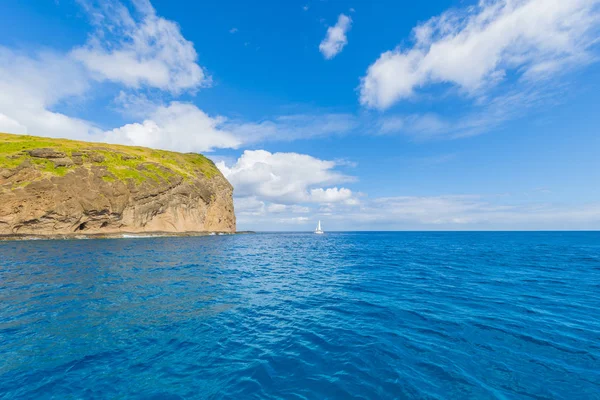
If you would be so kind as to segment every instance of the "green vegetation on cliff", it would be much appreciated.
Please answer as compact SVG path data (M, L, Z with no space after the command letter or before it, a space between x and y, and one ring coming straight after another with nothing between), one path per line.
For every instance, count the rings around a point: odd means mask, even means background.
M79 167L91 168L93 166L104 167L106 171L103 179L107 181L119 180L124 181L132 181L139 184L150 179L155 181L166 180L178 175L186 180L197 177L201 174L209 178L220 173L212 161L199 154L191 153L186 154L140 147L85 142L72 140L8 134L0 133L0 170L4 169L13 170L25 165L33 164L40 173L39 177L35 180L51 176L63 176Z

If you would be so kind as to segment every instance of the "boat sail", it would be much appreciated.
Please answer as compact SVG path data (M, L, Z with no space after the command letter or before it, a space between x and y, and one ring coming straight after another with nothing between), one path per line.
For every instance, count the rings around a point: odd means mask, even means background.
M317 227L314 233L317 234L322 234L324 233L322 229L321 228L321 222L319 219Z

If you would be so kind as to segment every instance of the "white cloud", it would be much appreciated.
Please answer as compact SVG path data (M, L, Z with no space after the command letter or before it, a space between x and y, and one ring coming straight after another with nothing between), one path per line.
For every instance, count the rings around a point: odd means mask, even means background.
M242 199L236 199L236 211L239 229L266 230L306 230L313 229L318 219L322 220L325 230L524 230L563 230L596 229L600 223L600 203L572 204L528 201L518 203L510 202L509 196L458 195L440 195L438 196L405 196L378 198L363 201L358 205L347 205L343 203L332 203L317 207L310 207L308 213L300 219L281 206L271 206L271 213L263 201L258 201L253 197L243 199L244 203L257 203L256 212L251 213L244 209L240 210L237 205Z
M145 118L156 110L161 104L149 98L146 94L126 92L121 90L117 96L113 99L114 110L126 117L132 118Z
M263 150L247 151L230 167L223 162L217 162L217 166L234 187L235 208L239 226L249 229L289 229L288 225L313 223L314 216L321 213L318 209L321 204L332 208L339 207L356 207L359 203L354 193L349 189L342 187L325 187L332 185L352 181L353 178L336 171L337 162L322 160L307 155L294 153L271 153Z
M283 224L290 224L305 225L311 220L307 217L292 217L290 218L282 218L278 220L278 223Z
M236 148L241 145L270 140L293 140L326 135L347 133L357 126L357 118L349 114L298 114L281 116L259 122L229 121L223 116L211 116L192 104L179 102L162 103L161 97L170 97L163 92L152 90L130 90L140 86L148 86L175 93L185 89L193 89L205 82L194 71L202 71L195 63L196 56L192 43L184 40L178 26L157 16L148 0L135 0L132 12L118 1L96 2L79 0L99 28L90 38L85 46L66 53L48 51L27 53L19 52L0 46L0 129L7 132L59 137L91 141L103 141L163 148L181 151L210 151L217 148ZM101 85L106 80L116 81L118 94L109 106L131 122L114 129L101 128L93 122L69 116L69 110L77 111L81 103L95 99L95 94L107 87L114 91L114 85ZM100 57L98 64L93 57Z
M464 138L484 133L494 129L511 119L519 118L535 110L546 109L569 98L564 85L554 83L543 87L532 87L515 89L486 99L480 99L476 104L469 107L467 112L446 115L430 113L399 115L381 115L371 124L375 129L371 128L371 132L378 134L392 134L399 133L407 135L418 141L443 138L450 139Z
M460 137L481 133L490 127L518 114L541 101L535 97L545 98L534 92L528 94L521 92L498 97L465 117L450 119L434 114L383 116L374 116L366 113L359 116L345 113L312 113L284 115L257 122L227 119L221 116L210 116L192 104L175 102L163 104L145 93L121 90L111 106L133 122L105 132L92 122L72 117L64 112L55 112L55 107L64 110L89 99L92 85L85 67L65 54L50 52L26 54L0 47L0 129L14 133L25 133L44 136L53 136L92 141L103 141L165 148L182 151L208 151L218 148L233 148L266 141L288 141L357 132L390 133L400 132L421 139L436 137Z
M234 34L238 32L238 28L233 27L233 29L232 27L229 31L229 33Z
M273 203L275 204L270 204L267 209L270 213L282 213L286 211L288 207L288 206L283 204L279 204Z
M267 208L267 212L275 214L284 213L301 214L305 214L310 212L310 208L305 206L280 204L276 203L271 203Z
M468 230L473 229L485 230L492 229L590 229L600 224L600 203L590 204L512 203L500 203L497 199L476 195L447 195L425 197L405 196L375 199L362 205L360 208L347 210L342 214L333 214L330 219L341 225L370 230L386 229Z
M310 212L310 208L305 206L295 205L291 205L293 206L288 206L288 210L295 214L305 214Z
M411 134L421 137L430 137L439 134L449 132L449 123L433 113L427 114L416 114L404 116L397 116L383 117L378 121L379 127L379 133L386 134L400 132Z
M264 140L279 141L287 141L311 138L330 135L339 135L347 133L356 128L359 124L358 118L351 114L337 113L326 113L322 114L305 114L285 115L259 122L233 121L226 124L227 129L232 132L245 143L256 143Z
M311 201L319 203L335 203L342 202L353 205L358 204L358 200L354 196L354 195L350 189L333 187L334 188L330 188L324 189L323 188L311 189L310 193L310 197Z
M600 222L600 203L580 204L568 204L536 202L537 197L545 194L546 190L532 192L527 201L514 202L510 196L480 195L399 196L357 200L360 195L344 187L334 186L352 179L334 170L339 164L296 153L270 153L263 150L245 152L230 168L220 161L217 165L234 186L234 191L239 228L257 230L311 230L319 218L329 230L490 230L531 229L594 229Z
M21 124L17 121L11 118L6 115L0 113L0 132L18 132L27 133L27 127Z
M153 110L149 117L141 123L129 124L107 132L103 135L105 140L114 143L119 143L188 152L204 152L211 151L215 148L237 148L241 142L229 132L220 128L225 119L221 117L211 117L191 103L172 102L169 106L160 106Z
M475 221L474 214L484 211L497 211L497 208L492 207L481 201L480 196L470 196L466 195L458 196L439 196L425 197L405 196L386 198L380 198L373 201L367 206L367 218L374 219L380 219L381 221L410 222L416 222L424 224L442 224L446 223L461 224Z
M140 94L121 91L114 103L125 116L145 119L140 123L133 123L105 132L91 122L54 111L59 106L85 100L93 83L91 76L103 80L111 80L129 87L149 86L175 93L185 89L194 89L206 83L208 79L196 62L197 57L192 43L184 39L177 25L158 16L148 0L134 0L135 19L126 7L117 1L100 2L96 4L84 0L79 1L93 17L98 29L90 38L87 44L68 53L51 52L21 53L0 46L0 129L8 132L96 141L106 141L166 148L184 151L209 151L214 148L237 147L240 142L230 133L220 128L225 119L221 117L211 117L191 104L173 102L166 107Z
M82 119L74 118L62 113L51 111L54 107L68 101L76 101L86 95L90 85L85 70L82 65L63 54L46 52L32 55L18 53L0 46L0 131L15 133L67 138L92 141L104 141L184 151L209 151L215 148L234 148L241 144L239 140L221 126L225 120L223 117L211 117L195 106L187 103L173 102L166 106L154 103L145 97L128 94L121 92L115 101L119 106L128 110L129 114L144 118L143 122L130 124L105 132L93 123Z
M351 18L343 14L340 14L336 25L328 28L326 36L320 44L319 49L320 51L326 59L331 59L341 52L347 43L346 33L350 30L352 22Z
M82 95L89 87L85 71L81 66L59 53L47 51L38 52L33 55L16 51L0 46L0 81L4 92L10 92L27 105L34 102L36 106L53 106L61 100L68 97Z
M590 47L597 41L599 16L597 0L481 0L478 5L459 10L451 10L414 28L414 46L406 49L400 48L383 53L375 63L370 66L365 77L361 81L360 100L363 105L384 109L398 101L415 95L415 89L438 83L449 83L470 94L476 94L505 80L509 74L520 76L520 80L533 81L546 78L573 66L591 61Z
M58 53L46 51L32 55L14 51L0 46L0 130L7 132L47 136L83 138L101 131L91 123L56 112L50 109L65 99L78 97L84 94L89 87L84 69L78 64Z
M72 117L52 110L55 106L70 102L84 101L90 90L90 81L85 67L67 55L58 53L21 54L0 46L0 130L7 132L59 137L92 141L101 141L161 148L179 151L193 151L204 152L219 148L237 148L241 145L266 140L292 140L326 135L347 133L357 126L356 117L348 114L306 114L286 115L257 123L241 121L229 121L223 116L210 116L193 104L178 102L163 104L150 98L145 93L120 91L112 105L127 118L132 118L136 121L114 129L102 130L92 122Z
M72 56L83 63L93 74L96 79L117 82L132 88L147 86L176 93L186 90L192 90L210 84L210 79L197 63L197 54L192 43L184 38L177 24L158 16L148 0L134 0L135 12L133 16L126 7L115 1L101 2L95 6L86 1L82 1L92 15L98 27L97 32L90 36L86 45L72 50Z
M234 198L234 202L235 212L237 217L254 216L260 216L265 215L266 208L265 207L265 202L259 200L255 197L249 196L251 197L238 197Z
M115 104L126 116L144 119L139 123L133 123L105 132L93 123L82 119L71 117L63 113L52 111L55 107L71 102L84 101L92 85L87 67L68 54L48 51L30 54L17 52L0 46L0 131L95 141L106 141L184 151L209 151L215 148L236 148L241 142L231 133L221 127L226 118L209 116L192 104L175 102L162 106L143 95L121 91L115 100ZM180 82L177 71L168 71L171 83ZM143 12L152 12L150 18L160 25L166 23L155 16L151 7ZM121 20L127 20L128 11L117 3L117 10L124 10ZM177 32L170 32L175 36L174 40L182 39ZM142 8L146 2L135 3ZM121 42L117 42L117 47L122 46Z
M128 95L123 92L116 98L116 103L130 115L143 118L142 122L128 124L118 128L104 132L92 122L68 116L62 113L51 111L52 107L64 100L82 96L88 88L85 74L78 65L69 59L56 54L47 54L30 57L22 55L0 47L0 131L15 133L127 144L175 150L204 152L219 148L237 148L241 142L233 134L222 128L225 118L217 116L211 117L190 103L171 102L168 106L157 104L142 96Z
M308 115L303 114L282 116L274 119L257 123L252 122L230 121L221 116L210 116L193 104L174 101L167 105L153 102L143 95L134 95L121 92L114 102L125 115L141 118L141 122L132 123L104 132L96 130L93 137L78 135L79 139L152 147L184 152L194 151L199 152L209 152L219 148L234 148L262 141L288 141L326 135L347 133L359 125L354 116L343 114ZM336 165L353 164L343 160L335 161Z
M304 154L290 153L273 153L263 150L246 150L233 165L229 166L223 161L217 161L217 166L234 187L234 200L238 226L242 229L264 229L268 230L297 229L297 224L316 224L315 218L324 213L318 209L325 206L331 209L355 208L360 204L355 193L347 188L332 185L353 181L354 179L335 170L340 164L334 161L321 160Z
M313 189L322 189L323 186L352 181L353 178L335 171L336 163L332 161L321 160L308 155L293 153L273 153L263 150L246 150L233 166L227 167L223 161L216 164L234 187L236 197L255 197L260 200L289 205L308 202L324 202L348 200L351 196L351 190L343 188L335 188L324 194L318 191L313 195Z

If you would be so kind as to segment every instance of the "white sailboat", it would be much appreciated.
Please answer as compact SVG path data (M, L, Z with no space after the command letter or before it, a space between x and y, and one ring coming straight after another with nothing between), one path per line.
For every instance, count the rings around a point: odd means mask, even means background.
M322 229L321 228L321 222L319 219L317 227L314 233L317 234L322 234L324 233Z

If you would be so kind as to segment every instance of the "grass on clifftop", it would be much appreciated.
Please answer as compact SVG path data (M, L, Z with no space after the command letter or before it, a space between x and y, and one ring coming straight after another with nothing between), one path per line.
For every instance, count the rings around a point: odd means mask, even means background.
M70 140L0 133L0 168L14 169L27 159L36 164L38 169L44 173L58 176L62 176L80 166L55 166L54 160L43 158L36 158L26 154L27 150L46 148L65 153L67 158L73 159L78 157L77 152L82 154L83 166L88 167L94 165L106 167L109 174L103 178L108 181L116 179L125 181L131 179L138 184L149 179L158 180L163 179L167 180L174 175L179 175L185 179L189 179L202 174L208 178L221 174L213 162L202 155L194 153L181 153L140 147L86 142Z

